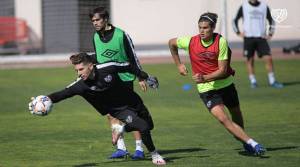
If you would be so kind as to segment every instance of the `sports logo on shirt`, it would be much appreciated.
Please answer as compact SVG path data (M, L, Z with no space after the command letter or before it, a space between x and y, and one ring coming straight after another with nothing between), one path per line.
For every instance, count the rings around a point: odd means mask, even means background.
M110 74L108 75L104 78L105 82L109 83L110 82L112 81L112 76Z
M216 54L213 52L205 51L207 52L202 52L197 55L200 56L204 57L208 59L215 59Z
M119 51L115 51L110 49L106 49L101 55L105 57L110 58L117 54L118 52Z
M206 105L209 109L210 108L212 104L212 101L208 101Z
M127 122L125 123L132 123L132 116L130 115L128 115L125 121Z
M91 86L90 89L92 90L96 90L98 88L95 86Z

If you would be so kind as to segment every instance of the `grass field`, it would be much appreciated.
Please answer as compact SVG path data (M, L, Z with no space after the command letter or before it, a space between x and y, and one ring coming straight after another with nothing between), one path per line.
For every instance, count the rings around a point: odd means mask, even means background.
M155 122L155 128L152 133L156 146L168 161L167 166L182 167L196 167L200 166L207 167L248 167L252 166L267 167L283 167L300 166L300 77L299 68L300 60L282 60L275 61L277 78L286 85L283 89L275 89L268 87L266 73L262 62L256 63L257 77L260 87L254 90L250 88L246 74L244 62L233 62L233 66L237 71L235 83L238 90L246 127L248 134L261 143L267 148L268 152L261 157L246 156L242 149L242 145L233 138L207 111L198 96L195 87L187 91L182 91L182 86L187 83L192 83L191 77L181 77L177 72L177 68L172 64L144 65L144 69L150 73L159 77L160 81L160 89L156 91L151 90L146 93L141 92L137 86L136 89L143 98L151 112ZM153 166L148 155L148 160L139 161L123 160L112 161L107 159L114 149L111 145L111 137L106 118L101 116L79 96L62 102L55 105L51 114L45 117L33 116L26 109L31 96L50 93L63 88L75 79L75 74L72 68L67 68L0 70L0 77L0 167L32 167L39 166L43 167L66 166L74 167L101 166L129 167L138 166ZM126 138L128 150L132 153L134 149L134 141L131 134L127 134Z

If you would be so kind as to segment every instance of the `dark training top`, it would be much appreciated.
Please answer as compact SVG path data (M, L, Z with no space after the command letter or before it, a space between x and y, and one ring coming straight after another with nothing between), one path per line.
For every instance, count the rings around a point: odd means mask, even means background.
M80 95L97 110L100 114L105 115L109 113L121 111L128 109L134 110L139 110L143 103L143 102L139 95L132 90L127 88L124 82L118 77L118 72L130 72L134 74L143 79L149 78L145 72L137 70L138 71L133 71L131 66L127 63L122 63L110 62L108 63L100 64L94 66L94 71L92 72L94 75L93 79L81 80L83 79L79 78L64 89L60 91L53 93L47 96L53 101L51 102L56 103L67 98L72 97L76 95Z

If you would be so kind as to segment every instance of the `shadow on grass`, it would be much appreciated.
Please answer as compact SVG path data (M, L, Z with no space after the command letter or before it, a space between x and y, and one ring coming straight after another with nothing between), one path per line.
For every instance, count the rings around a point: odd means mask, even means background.
M300 83L300 81L294 81L292 82L284 82L282 83L285 87L286 86L299 85Z
M159 153L163 155L163 154L167 154L180 153L188 153L193 152L204 151L208 149L198 148L181 148L183 149L179 149L165 150L159 150Z
M175 160L179 159L190 158L204 158L211 157L207 155L193 156L187 155L185 156L178 156L174 157L176 156L171 157L173 156L169 156L163 159L167 160L166 161L166 162L171 163Z
M99 166L99 163L87 163L85 164L75 165L72 167L92 167Z
M264 155L259 155L259 156L251 154L245 151L239 151L238 153L243 156L252 157L258 158L257 157L259 158L266 159L270 158L270 156Z
M193 152L204 151L208 149L198 148L182 148L184 149L180 149L164 150L159 150L158 152L162 155L170 154L181 153L191 153ZM164 156L167 163L171 163L175 160L177 159L190 158L194 157L197 158L203 158L210 157L207 155L202 155L196 156L198 155L190 156L192 155L187 155L181 156L183 155L180 155L176 156ZM122 159L116 159L109 161L103 162L108 164L111 163L128 163L130 161L134 161L129 158L125 159L126 158ZM148 157L144 158L146 159L138 160L133 160L136 161L150 161L153 159L149 158L152 156ZM79 167L81 167L80 165Z
M159 150L159 153L162 155L178 153L189 153L203 151L207 150L208 149L200 148L182 148L180 149L164 150ZM177 159L190 158L194 157L197 158L205 158L210 156L206 155L200 156L193 155L195 156L187 155L185 156L167 156L166 155L165 160L170 163L171 162L172 162Z
M266 148L268 152L269 151L273 151L284 150L296 149L300 147L298 146L288 146L284 147L270 147Z
M300 148L297 146L287 146L285 147L270 147L266 148L267 152L269 152L281 150L287 150ZM256 156L252 154L247 153L249 152L243 151L239 151L239 154L245 156L253 157L266 158L270 158L270 156L264 155Z

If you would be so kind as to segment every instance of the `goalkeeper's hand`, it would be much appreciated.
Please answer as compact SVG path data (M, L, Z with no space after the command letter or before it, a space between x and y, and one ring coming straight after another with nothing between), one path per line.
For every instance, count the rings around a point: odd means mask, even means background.
M159 85L159 83L157 77L153 76L150 76L150 74L146 80L147 85L151 88L154 89L158 89Z

